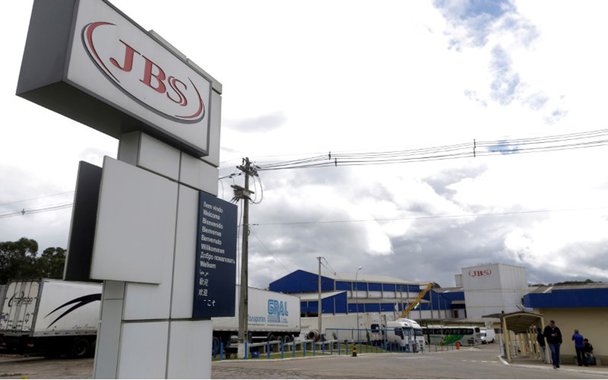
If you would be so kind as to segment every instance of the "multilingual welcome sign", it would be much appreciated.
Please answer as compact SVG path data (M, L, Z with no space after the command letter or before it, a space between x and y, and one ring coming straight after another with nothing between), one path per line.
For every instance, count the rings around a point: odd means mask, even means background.
M204 319L214 317L226 317L235 315L236 246L237 224L237 206L204 192L200 192L199 201L194 290L193 311L193 318Z

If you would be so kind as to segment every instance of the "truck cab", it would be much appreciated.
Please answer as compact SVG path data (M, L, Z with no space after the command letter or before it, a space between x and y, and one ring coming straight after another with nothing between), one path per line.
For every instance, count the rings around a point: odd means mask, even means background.
M414 320L403 318L401 318L394 321L387 322L386 335L387 342L396 344L400 347L407 349L411 352L423 351L425 344L421 326Z

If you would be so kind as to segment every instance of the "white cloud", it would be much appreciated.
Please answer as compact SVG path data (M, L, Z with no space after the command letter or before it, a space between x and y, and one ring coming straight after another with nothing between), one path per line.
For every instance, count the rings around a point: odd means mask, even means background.
M180 0L167 7L165 1L113 0L114 4L146 29L153 28L223 84L221 174L232 172L243 156L257 161L276 160L340 151L371 151L400 150L476 141L543 136L605 128L604 91L608 84L608 58L601 52L607 30L601 2L541 1L372 2L368 1L208 1ZM251 283L263 287L280 273L301 268L316 270L316 256L324 256L337 272L347 272L362 264L369 273L421 278L449 284L461 266L496 260L529 265L531 276L540 281L563 280L565 275L606 278L607 260L600 260L605 234L607 184L600 164L606 161L605 147L586 150L439 161L411 164L260 173L266 194L262 204L251 207L256 238L251 239ZM73 190L78 159L100 164L103 155L116 155L117 141L14 96L32 2L11 2L5 10L12 18L0 27L6 38L2 69L6 77L0 95L7 117L1 130L0 171L0 205ZM38 240L42 247L66 243L70 211L0 219L0 241L29 237ZM555 210L584 208L597 211L511 214L542 209ZM224 196L231 199L229 180L222 180ZM301 220L318 223L293 224Z
M574 276L586 278L606 274L606 269L588 264L593 262L602 263L606 251L602 248L597 250L597 246L605 246L608 241L608 222L605 215L598 215L597 212L588 211L586 212L570 212L552 213L547 219L535 223L528 229L517 228L505 236L505 248L512 254L517 261L539 269L547 268Z

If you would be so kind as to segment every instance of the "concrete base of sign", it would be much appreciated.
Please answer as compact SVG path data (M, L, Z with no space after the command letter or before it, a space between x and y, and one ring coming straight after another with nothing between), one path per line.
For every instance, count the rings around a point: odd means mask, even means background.
M124 197L113 196L106 206L115 210L99 213L96 230L96 239L91 272L104 281L104 286L94 368L94 378L210 378L211 371L212 324L210 320L192 320L196 230L197 226L198 192L203 191L217 195L218 168L183 153L140 132L134 132L121 137L118 157L121 162L112 162L114 174L106 176L108 168L104 167L103 180L120 181ZM120 207L129 211L137 201L137 194L146 191L154 197L148 200L151 211L140 208L135 212L127 213L128 217L116 211ZM141 183L133 180L133 175L144 178L146 182L165 183L170 191L141 188ZM143 239L152 239L163 248L150 257ZM171 210L162 212L160 217L171 220L156 220L159 216L152 202L171 206ZM154 275L138 273L146 267L152 267ZM99 199L105 199L104 190L103 184ZM123 256L131 256L131 262L125 263ZM111 270L113 265L119 275L114 275ZM110 247L117 252L98 247ZM99 231L107 227L112 231ZM164 231L156 231L159 225Z
M238 343L237 353L237 357L240 359L244 359L245 357L245 344L243 343Z

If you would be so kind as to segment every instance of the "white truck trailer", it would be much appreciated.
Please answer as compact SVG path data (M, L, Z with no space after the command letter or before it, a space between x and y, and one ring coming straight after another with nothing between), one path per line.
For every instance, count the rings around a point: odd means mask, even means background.
M375 344L379 344L382 339L382 331L389 317L388 315L374 312L364 312L366 313L334 314L323 314L322 319L322 334L326 340L334 340L354 342L355 341L369 342ZM318 317L303 317L301 320L303 335L308 339L320 339L318 328Z
M300 333L300 298L290 295L248 287L248 341L270 341L283 339L287 343ZM216 354L221 341L225 349L235 349L232 337L238 336L239 324L239 306L240 286L236 285L235 317L224 317L212 318L213 326L213 349Z
M40 281L16 281L9 284L3 300L0 318L0 347L7 351L19 353L37 352L49 356L66 354L73 357L83 357L94 354L96 336L99 320L102 284L45 279ZM249 287L249 316L248 321L249 341L284 339L287 343L300 333L300 301L298 297ZM213 349L217 352L221 341L228 350L231 337L239 335L238 316L239 286L236 286L236 316L230 317L212 318L213 326Z
M73 357L93 356L98 324L102 285L93 283L72 282L48 279L38 281L17 281L9 283L2 301L0 324L0 347L11 352L22 353L35 352L50 356L66 354Z

